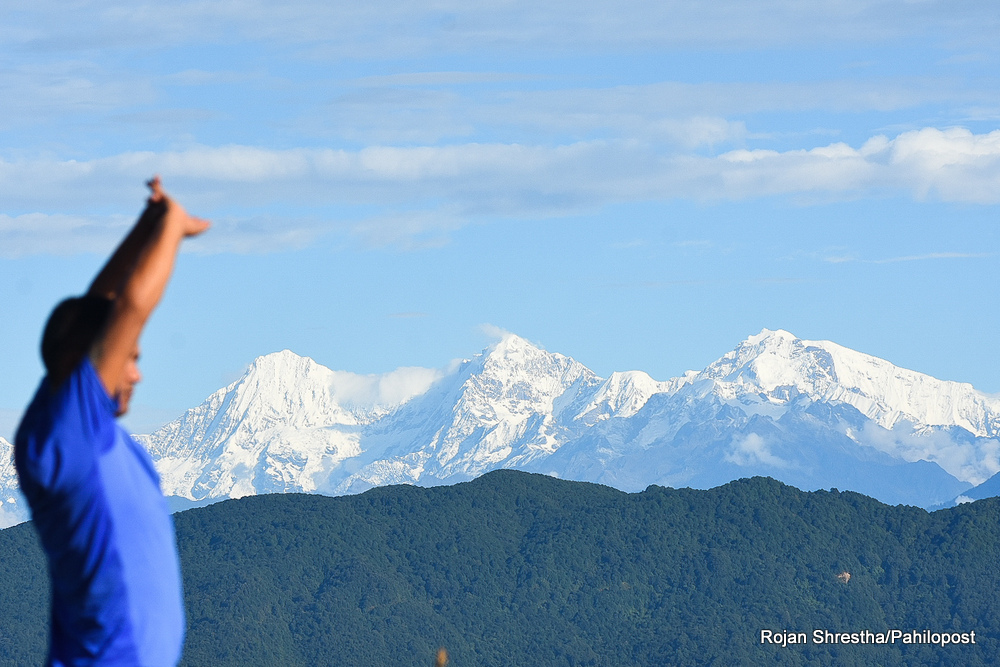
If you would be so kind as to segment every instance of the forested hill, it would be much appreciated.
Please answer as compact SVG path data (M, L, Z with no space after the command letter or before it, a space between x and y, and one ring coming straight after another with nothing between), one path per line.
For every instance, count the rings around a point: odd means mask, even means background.
M766 478L743 479L709 491L655 487L630 495L606 487L501 470L464 484L431 488L401 486L378 488L357 496L266 495L225 502L176 515L188 616L185 665L430 665L439 645L450 650L452 667L489 666L810 664L823 665L996 664L1000 658L1000 500L994 498L931 513L905 506L890 507L853 492L802 492ZM44 568L29 524L0 531L0 657L5 665L41 664L47 613ZM974 646L812 644L814 629L851 633L889 630L976 633ZM810 643L782 646L760 644L761 629L808 632Z

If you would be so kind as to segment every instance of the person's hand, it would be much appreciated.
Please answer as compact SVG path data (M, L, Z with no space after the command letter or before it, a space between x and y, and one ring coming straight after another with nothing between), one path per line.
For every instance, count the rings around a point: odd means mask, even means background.
M192 237L200 234L209 228L211 222L194 216L189 215L181 205L169 197L162 188L159 176L155 176L147 184L151 191L149 202L165 205L164 223L169 226L176 226L184 237Z

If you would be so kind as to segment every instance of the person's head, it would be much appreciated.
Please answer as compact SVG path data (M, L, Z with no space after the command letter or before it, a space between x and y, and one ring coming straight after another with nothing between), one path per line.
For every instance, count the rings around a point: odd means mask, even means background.
M101 339L112 311L113 301L102 297L86 295L66 299L56 306L49 318L44 331L41 346L42 359L48 375L50 388L53 392L66 380ZM119 387L114 389L112 398L118 403L117 415L122 415L127 411L134 386L141 378L137 365L139 354L137 345L127 366Z

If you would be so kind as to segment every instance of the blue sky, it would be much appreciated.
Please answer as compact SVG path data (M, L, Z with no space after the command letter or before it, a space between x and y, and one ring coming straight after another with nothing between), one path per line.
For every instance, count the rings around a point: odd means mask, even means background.
M761 328L784 328L803 338L827 339L932 375L1000 393L996 355L1000 182L1000 9L995 2L887 1L629 2L244 2L36 2L5 2L0 11L0 257L0 435L9 436L41 373L36 341L47 313L59 298L81 292L143 204L143 181L155 172L190 211L213 219L213 230L186 248L166 298L143 338L145 380L138 390L131 426L141 432L171 418L236 377L254 357L286 347L336 369L375 374L403 366L439 367L483 349L499 327L578 359L600 374L641 368L660 380L704 366Z

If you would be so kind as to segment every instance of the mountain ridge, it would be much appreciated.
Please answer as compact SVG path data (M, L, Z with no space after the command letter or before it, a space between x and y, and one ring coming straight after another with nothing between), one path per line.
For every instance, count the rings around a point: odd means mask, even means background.
M750 337L702 372L716 378L750 367L760 381L760 386L770 393L783 386L792 386L824 399L850 403L884 427L890 428L903 419L932 426L957 425L981 437L996 436L1000 431L1000 401L974 389L971 384L936 379L928 375L896 366L885 360L850 349L829 341L800 340L785 330L765 331ZM767 363L780 355L781 351L791 363L779 364ZM807 376L812 382L796 386L795 381ZM801 367L811 361L810 368L805 373ZM729 360L733 360L733 368L726 365Z
M455 664L539 667L647 665L991 665L1000 657L1000 611L995 592L1000 584L1000 499L990 499L933 513L911 507L890 507L857 493L833 490L808 493L767 478L740 479L710 490L650 488L630 495L611 488L498 469L465 483L442 487L388 486L349 496L274 494L236 499L176 515L175 522L188 622L182 666L252 664L385 666L431 664L438 647L445 646ZM0 665L40 664L47 646L48 579L44 555L30 525L0 531L0 553L17 555L0 561ZM976 634L976 644L868 640L862 645L810 641L786 646L761 642L762 628L810 633L814 630L884 633L891 629Z
M787 331L763 329L703 369L660 382L639 370L616 372L604 379L571 357L547 351L514 334L506 334L481 353L443 370L404 368L377 377L332 370L288 350L257 357L240 378L152 434L137 436L156 460L165 493L182 505L262 493L307 492L338 495L396 483L434 485L465 481L497 468L514 468L636 491L652 484L706 488L743 476L768 475L807 490L834 486L860 491L885 502L935 507L951 504L961 493L1000 473L1000 401L966 384L939 380L827 341L800 340Z

